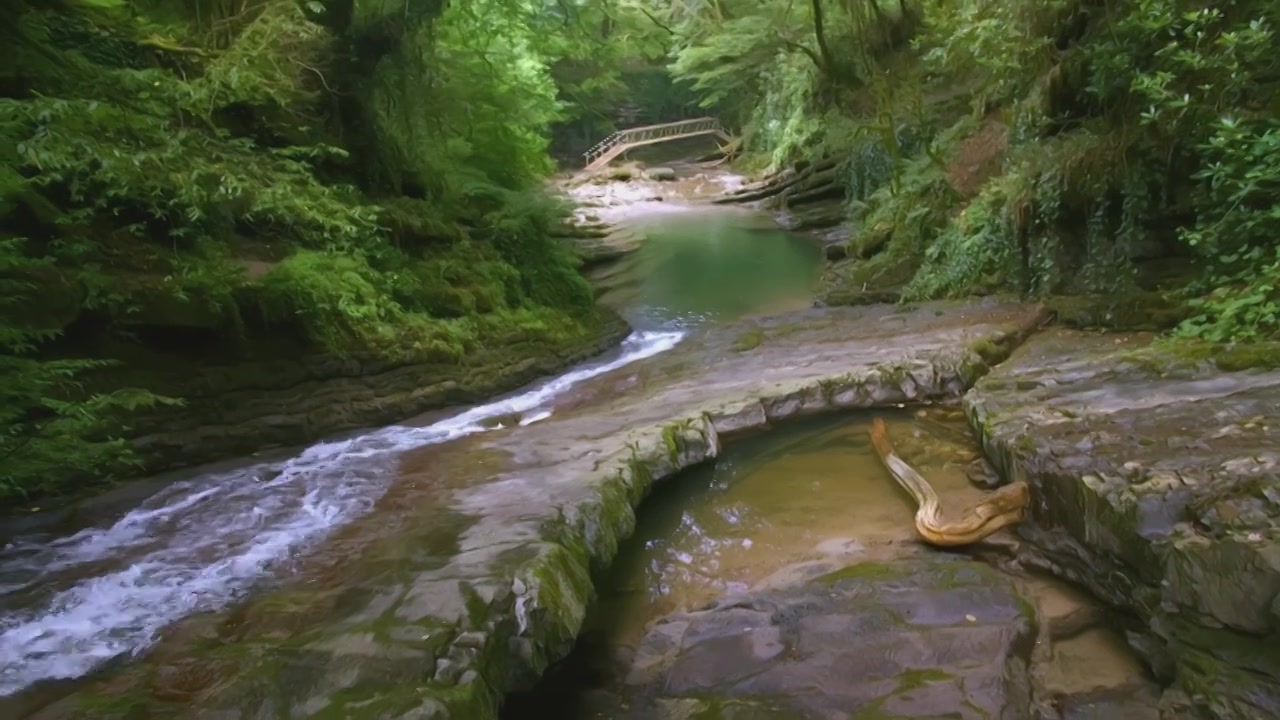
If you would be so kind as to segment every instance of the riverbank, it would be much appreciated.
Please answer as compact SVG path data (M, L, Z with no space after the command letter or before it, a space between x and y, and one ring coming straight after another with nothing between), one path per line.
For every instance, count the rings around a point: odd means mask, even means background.
M1037 308L981 303L965 306L816 311L709 330L670 351L588 384L557 402L549 419L408 452L400 461L400 476L370 514L337 532L279 589L250 599L234 612L179 622L149 656L33 717L67 717L89 697L96 708L152 706L174 696L201 712L255 713L269 706L301 713L356 712L408 717L415 707L467 718L492 716L506 691L531 685L544 669L571 649L591 595L590 570L605 568L634 523L634 510L652 483L717 453L721 440L786 417L839 407L864 407L958 396L984 369L998 348L1009 346L1041 321Z
M987 487L1026 478L1040 507L1002 550L981 549L975 559L944 558L910 540L908 510L889 552L858 553L847 543L802 549L794 562L731 592L712 608L681 607L646 628L627 663L639 680L609 697L640 714L658 708L820 714L850 705L901 713L948 712L958 704L1016 716L1054 705L1163 711L1170 718L1191 707L1234 718L1269 709L1270 681L1236 682L1237 673L1272 673L1265 643L1271 574L1243 570L1269 561L1278 512L1249 504L1266 495L1274 465L1270 391L1277 383L1268 351L1220 353L1199 345L1174 351L1143 336L1044 331L1049 309L990 300L758 313L699 326L675 349L587 381L534 410L473 418L486 432L412 434L400 440L377 432L349 447L351 463L298 465L262 475L268 482L318 471L316 489L340 490L348 509L303 553L238 603L163 617L158 643L137 661L111 663L66 687L39 685L7 703L16 718L114 717L140 712L200 717L277 711L300 715L493 718L509 693L527 690L577 643L600 577L635 526L635 514L653 485L721 454L725 442L766 430L783 419L845 409L966 400L972 423L1000 470L983 475ZM1178 477L1208 473L1209 481L1180 481L1206 496L1169 488L1158 462L1135 466L1106 454L1075 457L1065 475L1024 459L1041 444L1018 424L1077 422L1092 439L1134 398L1131 387L1142 388L1148 412L1168 413L1176 425L1186 403L1218 418L1248 414L1247 421L1189 441L1226 470L1197 465ZM1044 649L1093 627L1071 628L1078 601L1056 608L984 560L1050 572L1094 589L1145 663L1123 660L1125 680L1104 693L1043 658ZM1207 520L1180 520L1207 502L1223 501L1232 518L1248 517L1248 530L1211 536L1208 556L1236 558L1231 547L1244 542L1257 552L1223 564L1199 563L1193 582L1160 601L1150 595L1170 579L1091 586L1085 568L1108 566L1110 577L1151 577L1152 567L1193 562L1165 547ZM923 653L910 662L864 667L865 684L813 692L812 679L853 661L840 648L901 645L908 638ZM1122 464L1138 495L1108 493L1109 510L1071 489ZM955 611L946 617L873 628L859 624L865 615L914 613L943 605ZM1128 441L1144 448L1168 443L1168 426L1137 427ZM1190 588L1241 587L1247 607ZM811 634L822 617L845 629L820 631L841 641L819 647ZM1190 626L1172 611L1149 612L1155 605L1200 608ZM1109 518L1133 512L1150 526L1112 528ZM1226 624L1232 629L1189 642L1189 629ZM741 622L763 629L758 643L741 647ZM1099 533L1125 537L1122 553L1100 541ZM349 491L376 478L386 481L364 496ZM761 673L779 680L770 686L740 681ZM866 523L849 516L851 534L866 536ZM1263 394L1251 404L1240 398L1245 386ZM1080 398L1051 394L1079 383ZM620 717L619 705L604 703L604 717ZM1079 529L1061 518L1094 518ZM993 654L1005 659L975 672ZM1172 375L1191 384L1161 385ZM772 687L768 703L752 699ZM1085 652L1076 666L1096 662Z
M0 632L0 706L6 716L21 716L83 684L81 678L146 650L171 624L189 616L206 617L291 574L298 558L311 556L318 543L361 516L374 512L394 481L397 454L515 425L528 425L548 418L552 401L578 383L670 349L680 338L680 333L635 333L607 356L514 394L466 409L332 439L286 453L214 466L139 488L140 495L119 498L122 509L99 508L101 515L71 518L71 527L33 527L5 540L0 557L0 588L6 604Z
M1270 683L1273 576L1263 572L1279 541L1273 488L1280 374L1242 362L1226 371L1131 336L1035 334L1046 318L1043 308L987 302L818 309L704 329L667 352L582 384L556 401L545 419L406 452L398 461L399 476L370 513L335 533L276 588L249 599L237 609L177 622L151 653L30 717L67 718L90 706L99 718L144 708L196 717L276 711L302 715L494 718L506 693L526 688L573 647L594 594L592 576L608 567L652 485L719 454L724 443L792 417L840 409L957 399L968 390L966 407L1001 472L999 482L1025 478L1033 486L1034 517L1019 531L1024 562L1083 583L1133 624L1129 639L1165 687L1163 708L1205 708L1215 717L1258 717L1280 693ZM1012 613L983 619L975 631L1004 639L1013 670L1028 667L1028 640L1045 619L1012 598ZM896 585L900 567L870 573L853 572L837 592L919 592L946 605L968 591ZM1180 427L1173 462L1192 446L1199 461L1178 466L1175 485L1161 461L1134 459L1133 447L1167 456L1172 426ZM784 606L801 601L812 574L773 587ZM958 641L954 663L990 661L986 645ZM984 696L981 706L1024 702L1011 690ZM953 572L925 550L926 577ZM1116 435L1118 418L1155 419ZM1019 438L1030 420L1055 435ZM730 700L747 689L714 683ZM758 659L770 667L785 656L769 651ZM788 629L777 637L784 648L796 639ZM1141 527L1114 524L1126 517L1139 518Z
M458 406L468 393L483 393L487 363L514 347L513 371L550 374L550 362L572 362L576 347L544 361L539 343L506 337L509 345L493 353L473 353L454 364L415 364L406 356L402 366L382 357L301 358L291 363L211 364L194 380L180 365L146 378L153 386L185 384L197 401L150 420L156 431L144 437L153 450L188 451L178 461L185 466L203 453L215 454L199 441L242 442L258 452L251 457L126 485L102 500L63 502L9 523L5 553L0 559L0 585L9 604L0 652L14 663L5 688L91 673L120 653L146 647L167 624L191 613L216 611L259 584L291 571L286 557L308 552L315 541L369 510L394 478L386 463L404 449L453 440L473 432L543 419L536 407L528 417L503 411L509 400L501 399L441 420L411 420L399 426L351 432L291 451L260 448L301 440L333 418L361 426L411 417L426 407ZM576 356L595 354L628 329L618 314L603 307L597 311L602 331L614 331L597 346ZM21 690L11 709L38 707L65 690ZM582 368L527 391L542 402L586 371ZM672 332L639 332L639 344L662 351ZM665 311L641 324L652 328L683 324ZM75 627L57 624L60 616L95 617L93 624ZM806 270L792 290L808 298ZM215 410L208 425L191 421L192 415ZM457 374L458 380L431 382L440 372ZM624 359L637 352L629 340L619 352ZM247 379L249 386L228 391L226 384ZM42 649L57 646L62 657L46 656ZM336 379L315 376L324 372L349 373ZM757 292L768 277L756 277L752 289ZM667 308L680 317L689 309ZM493 418L474 415L479 411L496 413ZM308 412L293 412L300 403Z
M425 78L443 67L423 59L442 43L432 30L447 26L457 44L489 26L476 16L433 5L408 15L374 6L356 16L283 0L256 1L219 19L191 5L123 0L54 4L14 0L5 34L13 59L4 72L6 157L0 191L0 384L13 389L0 399L0 502L8 507L38 498L43 505L116 479L319 438L358 425L395 421L435 403L454 403L512 387L612 344L624 331L593 306L591 289L553 234L564 212L541 188L551 164L544 142L559 106L554 90L528 104L528 76L485 72L485 102L445 101ZM490 63L465 52L445 62L457 78ZM542 77L554 60L528 48L520 67ZM371 39L387 21L399 28L394 38ZM518 98L523 112L498 109ZM475 137L477 121L495 130Z
M477 402L507 392L613 349L631 330L625 321L614 312L601 308L571 333L513 333L456 361L443 361L429 349L405 352L392 357L382 353L308 354L272 360L190 364L174 363L155 368L129 368L96 385L101 390L139 385L182 399L182 404L138 411L123 434L139 463L133 468L137 476L185 468L307 443L348 431L398 422L430 410ZM55 503L44 496L6 506L0 514L24 515L53 505L62 509L104 493L111 485L94 484Z

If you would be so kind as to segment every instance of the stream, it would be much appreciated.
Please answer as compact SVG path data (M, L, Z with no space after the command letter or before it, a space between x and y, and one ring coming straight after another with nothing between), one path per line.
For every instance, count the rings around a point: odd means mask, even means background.
M23 703L23 695L39 694L38 706L51 699L40 687L83 677L107 663L139 655L155 642L164 628L185 617L225 609L289 573L292 565L336 530L368 514L394 482L397 458L407 450L448 442L497 427L492 419L517 417L521 426L550 417L555 399L579 383L673 348L690 327L752 313L807 306L821 257L811 240L783 232L758 213L697 209L635 220L635 230L646 237L641 251L621 261L600 279L604 302L619 309L637 330L614 352L526 390L429 423L408 422L317 443L281 460L250 459L186 473L126 510L95 514L73 526L0 528L0 537L9 537L0 551L0 715L20 718L33 703Z
M229 472L198 474L171 484L116 520L63 536L29 535L12 538L0 554L0 597L5 603L0 622L0 696L11 695L40 680L80 677L111 657L146 649L165 625L191 614L221 609L249 591L256 582L333 531L369 511L393 478L396 453L493 429L481 422L492 417L520 415L522 425L549 417L548 403L575 384L669 349L681 339L681 333L649 331L632 334L613 359L585 365L522 393L479 406L424 427L390 426L342 440L316 443L284 462L253 464Z
M626 222L626 229L645 238L639 249L592 275L600 293L600 302L619 311L636 327L686 327L737 319L749 314L773 314L810 307L822 258L819 246L813 239L781 229L771 217L762 213L728 207L662 206Z

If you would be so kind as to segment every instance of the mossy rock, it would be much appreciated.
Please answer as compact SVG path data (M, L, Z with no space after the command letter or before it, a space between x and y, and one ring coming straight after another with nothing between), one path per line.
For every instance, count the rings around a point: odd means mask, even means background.
M1187 695L1205 716L1231 718L1273 717L1280 713L1280 655L1267 639L1277 631L1276 588L1280 588L1280 565L1274 528L1280 526L1280 513L1265 484L1280 465L1273 429L1280 425L1280 344L1226 347L1191 341L1155 341L1126 334L1091 333L1058 328L1041 332L965 395L966 410L988 456L1003 478L1025 478L1036 501L1032 517L1019 528L1027 556L1137 618L1130 641L1148 658L1159 677Z
M1224 372L1236 372L1250 370L1269 370L1280 368L1280 342L1267 342L1236 344L1220 344L1188 339L1170 339L1118 356L1123 360L1138 364L1154 375L1166 373L1184 366L1199 366L1210 365Z
M1057 296L1048 298L1043 302L1055 315L1058 323L1068 327L1125 330L1163 331L1173 328L1189 317L1191 311L1183 302L1166 294L1157 292L1138 292L1132 294L1112 296L1091 295Z
M845 259L830 266L824 274L822 282L823 286L819 296L824 304L833 306L893 303L898 301L904 289L919 267L918 259L908 255L895 254L885 251L865 260L854 258Z
M764 331L760 328L754 328L740 334L734 341L731 348L736 352L747 352L760 346L764 339Z

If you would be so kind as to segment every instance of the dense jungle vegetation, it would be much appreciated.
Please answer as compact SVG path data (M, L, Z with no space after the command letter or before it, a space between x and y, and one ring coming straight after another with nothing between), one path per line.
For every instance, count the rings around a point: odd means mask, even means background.
M321 352L455 360L520 337L569 338L589 333L598 313L573 256L556 237L567 211L542 190L555 150L569 159L612 129L619 107L630 106L653 123L704 111L743 131L743 166L763 173L827 162L843 188L852 234L843 276L850 285L900 285L907 300L1009 291L1028 295L1163 292L1190 309L1177 332L1223 343L1265 339L1280 333L1280 49L1275 36L1280 6L1268 0L471 0L3 0L9 61L0 77L0 197L0 498L55 491L78 479L128 471L131 456L120 430L138 409L182 399L157 395L144 385L100 391L91 379L145 348L180 362Z
M805 3L721 3L684 27L672 67L711 99L737 100L750 147L775 168L794 161L825 159L844 188L853 232L842 282L853 287L895 286L908 301L1013 290L1029 296L1103 294L1119 300L1157 295L1182 312L1179 334L1223 343L1275 337L1280 326L1280 48L1275 35L1280 5L1262 0L1203 2L1176 0L933 0L814 2Z

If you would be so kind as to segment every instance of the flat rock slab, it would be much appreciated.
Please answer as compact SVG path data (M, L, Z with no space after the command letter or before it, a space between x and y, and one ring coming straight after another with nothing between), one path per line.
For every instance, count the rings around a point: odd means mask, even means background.
M890 564L871 562L853 565L798 587L758 593L702 611L672 615L654 624L636 649L621 691L593 695L584 718L646 720L724 717L833 720L853 718L958 718L962 720L1030 718L1032 695L1028 669L1036 637L1034 611L1015 591L1008 578L980 563L936 553L910 559L898 558Z
M282 587L254 598L233 613L176 629L148 658L41 715L64 718L90 706L96 719L162 707L183 717L495 718L501 698L511 690L530 686L549 664L570 652L593 593L589 571L604 568L634 527L634 511L654 482L717 455L724 439L799 414L957 397L1044 319L1041 308L987 301L964 304L821 309L697 333L673 350L575 388L547 419L410 452L402 459L402 477L366 518L340 531Z
M1280 718L1280 370L1223 371L1212 363L1189 360L1189 349L1156 347L1141 339L1055 330L1034 337L968 393L965 406L989 456L1006 479L1026 479L1033 488L1033 520L1020 530L1034 548L1028 559L1087 585L1097 595L1141 620L1130 636L1131 643L1194 709L1222 718Z

